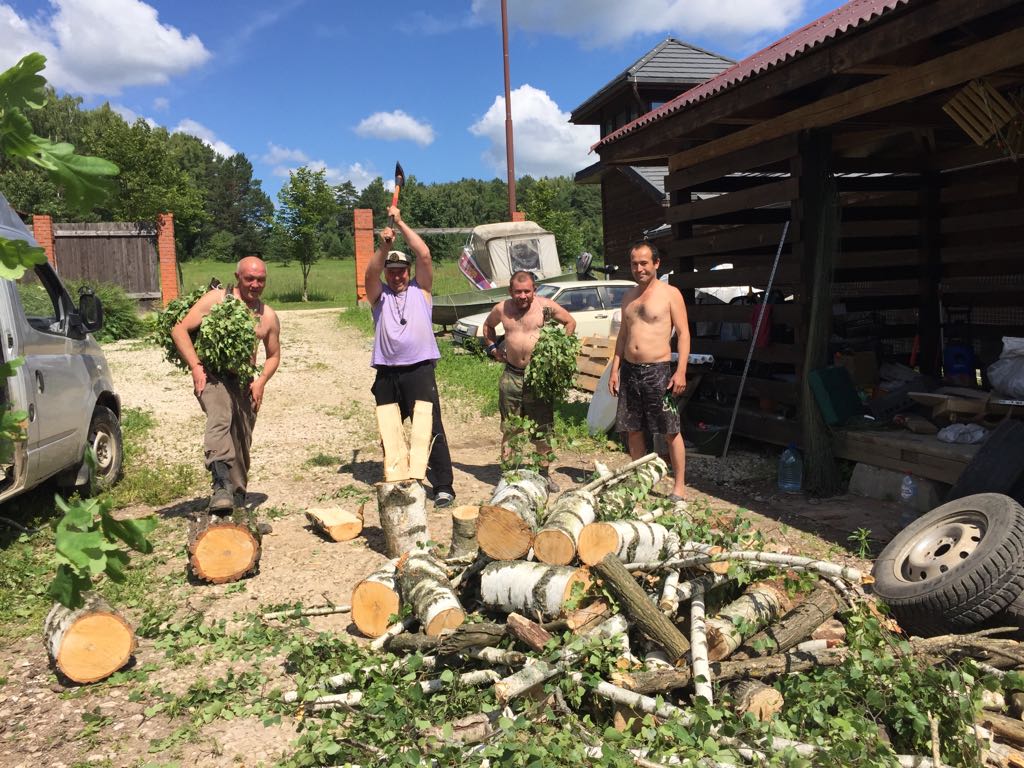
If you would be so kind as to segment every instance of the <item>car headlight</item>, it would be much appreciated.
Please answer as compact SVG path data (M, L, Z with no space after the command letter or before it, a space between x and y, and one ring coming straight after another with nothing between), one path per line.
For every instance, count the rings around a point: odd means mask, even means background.
M467 333L469 327L466 323L459 321L454 326L455 330L463 333Z

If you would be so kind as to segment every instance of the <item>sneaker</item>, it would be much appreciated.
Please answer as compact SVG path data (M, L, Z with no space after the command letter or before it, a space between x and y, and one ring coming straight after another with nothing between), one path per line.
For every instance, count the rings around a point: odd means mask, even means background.
M233 498L232 494L228 489L221 486L214 489L211 496L209 506L209 511L216 514L225 513L231 513L234 508Z
M434 499L434 508L444 508L449 506L454 502L455 496L454 492L450 490L444 489L436 492Z

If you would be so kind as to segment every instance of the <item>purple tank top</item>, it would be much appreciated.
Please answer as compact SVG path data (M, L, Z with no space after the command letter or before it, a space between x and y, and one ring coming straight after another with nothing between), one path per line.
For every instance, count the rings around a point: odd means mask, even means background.
M441 358L433 331L431 308L414 278L403 293L397 294L384 283L380 298L371 310L375 325L375 334L371 366L404 366Z

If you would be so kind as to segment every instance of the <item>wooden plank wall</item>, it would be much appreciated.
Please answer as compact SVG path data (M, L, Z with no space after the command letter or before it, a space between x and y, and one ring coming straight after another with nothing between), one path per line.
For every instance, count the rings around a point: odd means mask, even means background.
M716 372L705 376L701 388L715 393L718 400L731 402L737 390L748 349L754 308L746 304L695 303L706 299L706 288L766 288L785 221L790 220L792 204L797 194L797 183L789 174L789 164L796 151L796 142L789 139L769 144L757 153L742 152L672 173L666 179L672 202L667 218L675 230L671 263L676 272L670 281L686 295L691 329L691 351L716 355ZM791 224L775 278L774 289L793 300L772 306L772 344L755 351L745 393L756 408L760 400L769 408L774 404L791 412L797 401L796 374L803 353L797 342L801 320L800 265L791 247L800 235L798 224ZM731 269L713 268L730 263Z
M53 224L57 268L62 278L70 280L83 279L120 285L133 298L160 298L159 263L155 228L150 225L122 222L105 222L101 223L73 223Z

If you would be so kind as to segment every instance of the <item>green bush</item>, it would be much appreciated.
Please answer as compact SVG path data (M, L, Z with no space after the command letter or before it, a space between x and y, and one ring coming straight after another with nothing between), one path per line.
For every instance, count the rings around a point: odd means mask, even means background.
M66 282L67 288L77 306L81 288L91 288L102 303L104 312L104 324L101 330L93 334L97 341L106 342L139 337L144 333L144 324L140 316L136 302L128 296L121 286L110 283L101 283L89 280L71 280Z

